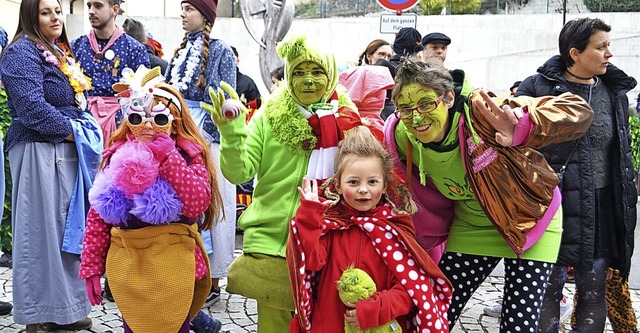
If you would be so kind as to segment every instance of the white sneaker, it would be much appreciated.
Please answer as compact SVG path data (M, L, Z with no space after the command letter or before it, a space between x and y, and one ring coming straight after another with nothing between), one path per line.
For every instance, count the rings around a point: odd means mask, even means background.
M488 316L498 318L501 316L502 309L502 305L498 303L490 306L486 306L483 310L483 313Z

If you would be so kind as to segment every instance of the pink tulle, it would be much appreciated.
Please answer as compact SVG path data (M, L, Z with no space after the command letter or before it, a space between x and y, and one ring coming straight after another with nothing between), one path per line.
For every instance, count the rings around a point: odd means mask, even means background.
M117 188L123 191L128 198L132 198L134 194L140 194L155 181L159 174L159 163L154 157L151 151L147 148L145 144L138 143L137 141L129 141L117 150L111 157L110 166L113 182Z

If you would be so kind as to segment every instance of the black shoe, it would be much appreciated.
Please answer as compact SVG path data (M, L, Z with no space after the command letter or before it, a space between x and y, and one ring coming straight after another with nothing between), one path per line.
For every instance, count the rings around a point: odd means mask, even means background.
M111 290L109 286L108 281L105 276L104 290L103 288L102 295L103 297L111 302L114 302L114 299Z
M0 257L0 267L12 268L12 256L11 252L4 252Z
M220 297L221 289L219 288L216 289L212 287L208 296L205 302L204 307L208 307L214 304L220 300Z
M11 303L7 302L0 301L0 315L6 315L11 313L13 307Z
M64 330L68 331L85 330L89 330L92 326L92 320L87 317L85 318L73 323L63 325L55 323L45 323L45 324L49 330Z

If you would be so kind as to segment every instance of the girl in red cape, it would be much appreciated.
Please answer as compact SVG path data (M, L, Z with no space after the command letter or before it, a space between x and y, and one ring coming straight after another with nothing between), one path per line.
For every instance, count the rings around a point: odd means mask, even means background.
M322 185L324 196L319 198L317 180L304 179L300 192L301 204L291 222L287 250L287 259L296 309L289 332L345 332L345 321L354 327L364 329L380 326L394 319L398 320L403 332L421 332L427 328L434 332L449 332L446 315L451 299L452 289L450 283L416 240L411 217L416 208L408 190L398 182L392 172L392 158L367 127L359 126L349 132L346 138L340 142L335 162L335 174ZM344 305L339 297L336 285L344 270L351 266L363 270L373 278L377 290L370 298L351 304Z

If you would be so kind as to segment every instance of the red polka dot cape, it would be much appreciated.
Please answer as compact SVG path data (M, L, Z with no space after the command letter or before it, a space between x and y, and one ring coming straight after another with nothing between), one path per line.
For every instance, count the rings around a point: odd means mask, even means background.
M355 217L350 214L345 204L340 203L335 207L328 209L322 221L322 236L333 230L344 230L355 224L368 235L374 248L408 293L415 307L409 315L409 329L402 331L417 332L449 332L447 313L452 295L452 285L416 240L411 217L405 214L396 215L388 204L381 205L373 209L373 215ZM314 300L317 296L314 289L320 276L319 271L310 271L305 268L305 255L295 218L290 221L290 232L287 248L287 260L296 310L294 318L291 323L290 332L310 332Z

